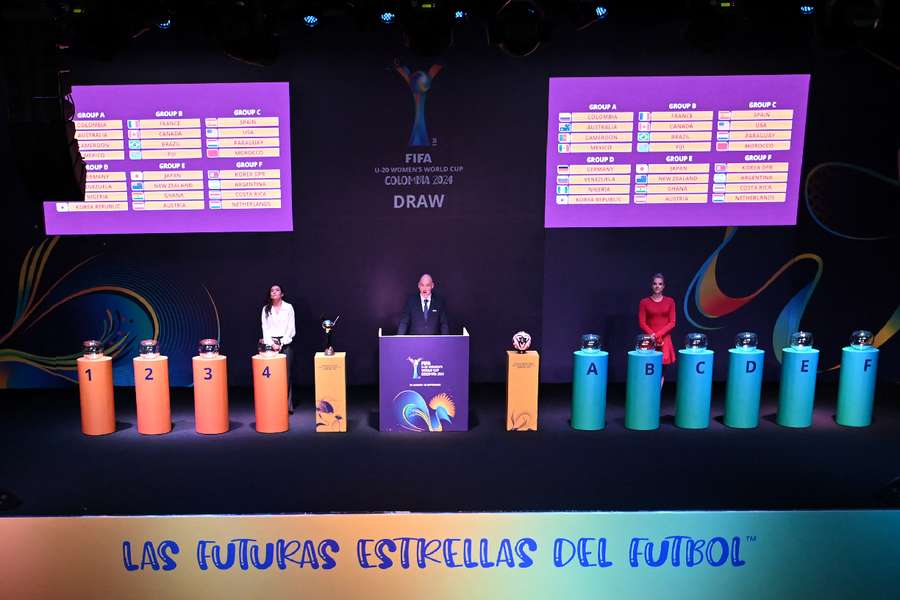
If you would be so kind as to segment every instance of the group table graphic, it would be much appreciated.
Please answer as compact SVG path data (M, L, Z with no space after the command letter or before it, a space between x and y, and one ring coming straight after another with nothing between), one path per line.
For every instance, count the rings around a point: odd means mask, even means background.
M795 221L805 123L808 75L764 76L612 78L550 78L547 159L546 221L547 227L775 224L791 224Z
M48 233L140 233L194 231L275 231L292 229L291 216L290 134L288 85L284 83L250 83L242 84L190 84L134 86L88 86L72 88L76 107L75 136L87 169L84 202L47 202L44 207Z

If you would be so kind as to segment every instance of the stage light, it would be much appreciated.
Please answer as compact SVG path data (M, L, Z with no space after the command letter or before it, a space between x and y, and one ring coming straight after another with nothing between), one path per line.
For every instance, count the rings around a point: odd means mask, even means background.
M385 25L391 25L395 22L396 18L395 12L387 11L383 11L379 16L380 22Z
M517 56L527 56L536 50L544 40L547 30L544 12L537 3L532 0L506 0L496 12L489 23L488 35L491 43L498 46L510 55Z
M167 30L171 28L172 24L172 20L168 17L157 22L157 27L161 30Z
M454 13L454 20L458 23L464 22L468 19L468 15L467 11L463 10L456 10Z
M303 17L303 21L304 25L310 28L316 27L319 23L319 18L314 15L308 14Z
M802 4L799 8L801 14L805 16L809 16L814 15L815 11L815 6L807 4Z
M606 18L609 10L605 7L599 5L595 7L595 14L598 20Z

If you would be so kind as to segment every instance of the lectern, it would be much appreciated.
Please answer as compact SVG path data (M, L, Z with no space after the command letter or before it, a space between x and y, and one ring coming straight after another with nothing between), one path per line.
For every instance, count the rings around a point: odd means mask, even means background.
M469 334L464 327L461 335L385 336L379 328L379 382L380 430L384 432L420 432L467 431L468 424Z

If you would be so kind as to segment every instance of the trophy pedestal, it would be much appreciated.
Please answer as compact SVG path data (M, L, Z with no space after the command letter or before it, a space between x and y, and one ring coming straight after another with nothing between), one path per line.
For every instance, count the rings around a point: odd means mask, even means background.
M733 428L757 428L759 419L761 387L763 378L764 350L752 349L730 348L729 353L729 365L725 404L724 425Z
M815 349L803 350L797 350L793 348L784 348L778 408L776 422L784 427L801 428L812 426L817 367L819 351Z
M625 427L634 430L653 430L659 428L660 420L660 415L662 364L662 352L656 351L628 351L627 374Z
M856 427L864 427L871 425L876 382L879 349L873 347L862 349L843 347L837 403L836 422L841 425Z
M284 354L275 354L270 356L258 354L252 357L252 363L254 390L254 401L256 424L256 430L261 433L278 433L287 431L289 426L288 413L287 359Z
M540 356L537 351L529 351L522 353L515 351L507 351L507 431L524 431L529 430L536 431L538 424L538 393Z
M109 434L115 432L115 414L112 369L112 358L105 356L98 359L77 358L77 363L81 416L81 429L83 434L92 436Z
M574 430L601 430L605 428L605 414L607 389L608 353L604 351L580 350L574 352L571 425Z
M330 355L325 352L317 352L314 358L316 413L315 432L347 432L347 410L346 401L347 383L346 370L347 356L346 352L334 352Z
M137 429L139 433L147 435L156 435L168 433L172 429L168 365L168 358L164 356L159 356L152 358L145 358L137 357L133 359L137 413Z
M192 362L194 389L195 413L195 429L197 433L206 434L219 434L227 432L229 428L228 390L227 373L227 358L223 355L212 357L193 356Z
M681 428L694 429L703 429L709 427L711 402L712 375L714 355L713 351L683 349L678 351L678 375L676 389L676 402L675 425Z

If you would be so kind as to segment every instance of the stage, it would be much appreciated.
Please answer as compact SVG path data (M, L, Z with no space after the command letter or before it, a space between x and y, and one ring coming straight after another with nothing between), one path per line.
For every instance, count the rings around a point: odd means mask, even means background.
M885 383L877 391L873 426L854 430L834 423L836 386L819 383L813 428L789 429L774 424L778 384L764 385L760 426L753 430L730 429L722 424L724 385L714 385L711 427L705 430L681 430L673 425L675 384L667 383L663 394L662 425L658 431L642 432L624 429L624 385L609 386L606 430L593 432L570 429L570 385L542 385L538 432L505 432L504 385L472 385L470 431L458 433L420 434L378 432L377 389L368 385L349 389L349 433L315 433L312 388L296 388L289 433L265 435L255 432L251 389L230 389L231 431L211 437L195 433L192 390L172 389L174 431L161 437L137 434L133 388L116 388L118 431L95 439L80 434L77 390L4 390L0 396L0 433L5 449L0 467L0 489L12 492L22 503L3 514L10 516L428 512L779 510L897 507L898 497L885 490L900 474L900 411L897 387Z

